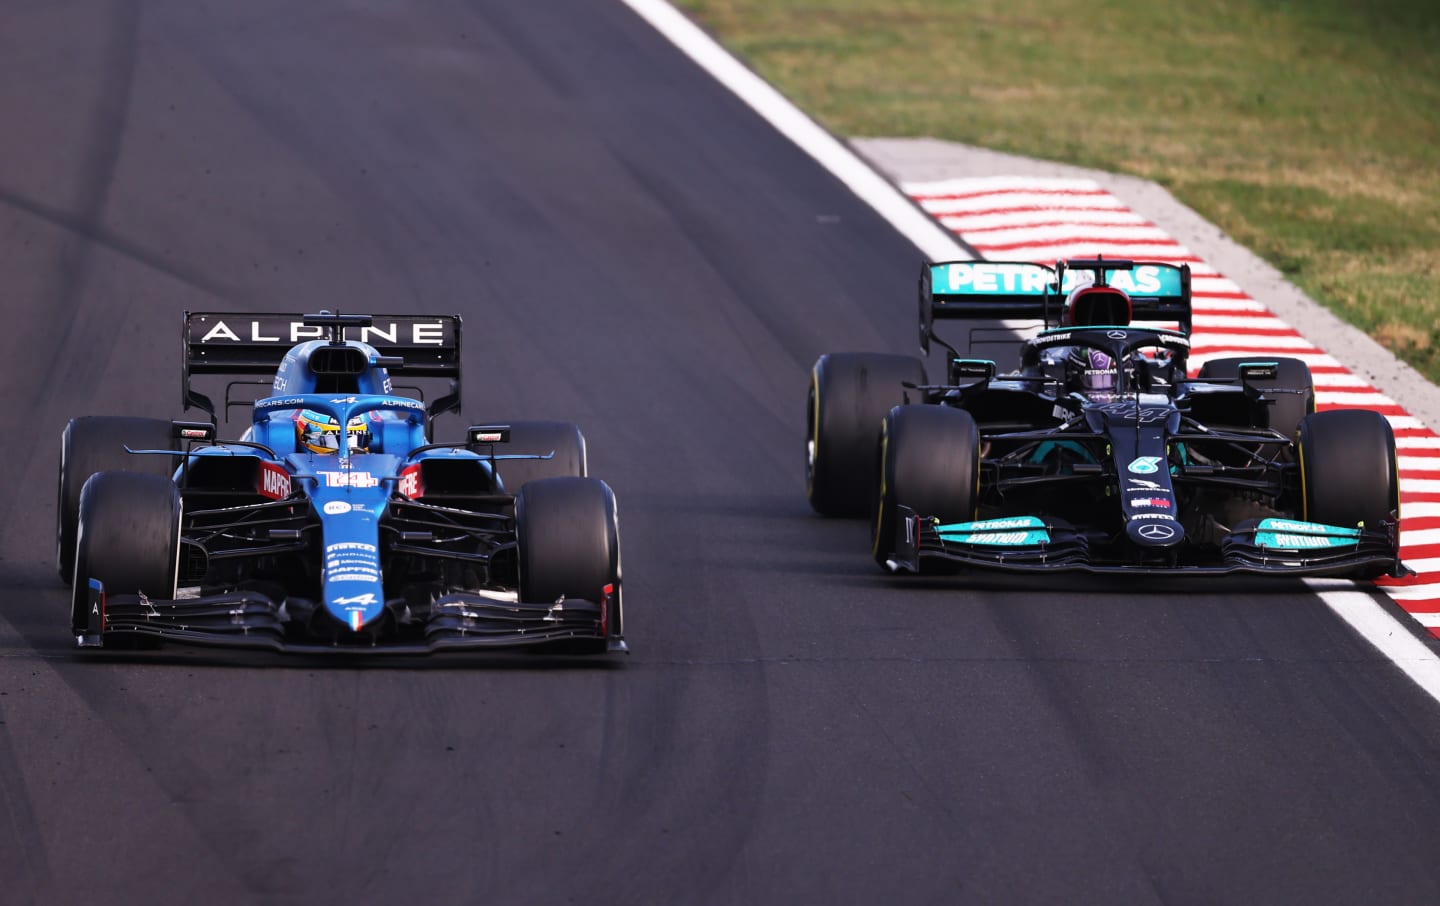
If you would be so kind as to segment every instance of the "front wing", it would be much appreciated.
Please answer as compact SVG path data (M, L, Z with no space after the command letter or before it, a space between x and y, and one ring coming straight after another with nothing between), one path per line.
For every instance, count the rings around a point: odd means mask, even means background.
M1192 555L1163 558L1136 552L1133 557L1115 556L1114 548L1093 543L1094 536L1058 520L1035 519L1037 531L1010 532L1005 544L975 534L962 541L941 534L939 519L917 515L911 508L897 507L895 552L886 565L894 572L920 573L928 567L945 565L1004 571L1040 573L1067 572L1181 575L1255 574L1310 577L1407 576L1414 574L1398 559L1397 526L1392 523L1374 531L1356 532L1353 544L1335 548L1289 549L1259 544L1261 532L1255 529L1236 531L1222 540L1213 556L1199 558Z
M567 598L549 605L509 602L469 593L448 594L433 605L430 617L415 631L393 639L377 638L336 643L298 638L289 623L284 605L259 592L245 591L174 600L154 600L141 595L107 594L100 581L90 580L89 624L77 638L80 647L99 647L109 641L148 640L199 646L267 650L284 653L371 655L422 655L445 651L515 648L571 642L603 642L608 651L629 651L621 637L606 634L609 602Z

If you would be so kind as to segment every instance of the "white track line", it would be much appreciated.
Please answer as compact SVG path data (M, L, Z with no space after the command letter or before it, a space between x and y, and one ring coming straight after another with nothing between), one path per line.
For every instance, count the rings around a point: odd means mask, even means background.
M1430 647L1418 639L1391 614L1380 605L1369 591L1316 588L1321 582L1308 582L1325 604L1433 698L1440 702L1440 659ZM1417 615L1410 615L1423 625L1435 625Z
M970 257L951 234L921 211L912 200L862 160L857 155L719 45L702 30L664 0L621 0L690 58L841 181L935 262Z
M729 53L664 0L620 0L688 56L851 189L933 261L967 257L964 250L946 230L920 210L914 202ZM1354 584L1316 581L1308 584L1324 603L1433 698L1440 702L1440 656L1415 636L1375 599L1375 592L1359 590ZM1022 178L982 180L956 179L942 185L945 192L958 195L983 191L1012 190L1008 204L1013 207L1016 196L1031 197L1037 190L1060 191L1086 192L1099 187L1089 180L1050 181ZM1044 254L1059 257L1093 252L1093 247L1042 246L1009 250L1006 257L1022 258ZM1160 257L1157 249L1143 246L1135 249L1135 257ZM985 200L996 208L1008 205L1003 196ZM927 184L925 194L936 195L936 184ZM1391 417L1392 423L1418 421L1404 417ZM1108 207L1104 200L1096 204L1091 197L1091 207ZM1327 364L1335 361L1324 355Z

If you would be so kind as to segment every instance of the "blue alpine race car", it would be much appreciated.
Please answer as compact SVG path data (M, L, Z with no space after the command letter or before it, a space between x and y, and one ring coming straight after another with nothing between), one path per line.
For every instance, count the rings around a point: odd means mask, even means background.
M1192 316L1189 266L1097 258L1060 261L1056 266L1019 262L961 261L927 264L921 271L919 302L921 350L936 342L948 352L945 381L932 384L916 356L842 352L821 357L812 370L807 411L807 492L813 509L825 515L870 515L875 560L890 571L915 572L960 567L1030 572L1064 571L1201 574L1236 573L1363 577L1409 574L1399 558L1399 487L1393 431L1383 415L1366 409L1316 411L1311 372L1302 360L1264 355L1211 359L1192 377L1188 368ZM934 333L936 319L1030 320L1043 328L1020 343L1018 368L1001 372L995 361L965 357Z
M573 423L532 421L470 426L462 442L433 442L435 417L460 410L460 317L186 313L183 334L183 400L209 414L207 422L107 416L73 418L62 433L57 530L57 567L73 590L71 627L81 648L163 642L310 652L427 653L441 650L533 646L570 653L623 652L621 562L614 494L605 482L587 475L585 438ZM253 406L252 424L235 440L219 440L216 404L194 387L196 375L224 379L224 407ZM266 388L258 399L237 390L248 384ZM422 388L439 383L442 388L427 404Z

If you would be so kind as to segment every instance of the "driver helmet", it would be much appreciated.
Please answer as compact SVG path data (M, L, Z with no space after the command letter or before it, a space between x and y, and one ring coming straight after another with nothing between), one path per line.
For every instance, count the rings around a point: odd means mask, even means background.
M1102 350L1091 348L1080 349L1075 350L1079 372L1078 389L1088 394L1114 394L1116 385L1118 372L1114 359Z
M1061 322L1067 326L1087 327L1096 326L1125 326L1130 323L1132 312L1130 300L1127 294L1118 288L1102 285L1089 285L1075 288L1067 298ZM1079 389L1086 393L1109 394L1115 390L1118 369L1112 357L1098 349L1076 349L1080 374Z
M322 455L338 454L340 426L336 419L328 415L305 409L296 418L297 445L299 449ZM371 432L364 415L352 417L347 427L349 450L352 454L368 452L371 441Z

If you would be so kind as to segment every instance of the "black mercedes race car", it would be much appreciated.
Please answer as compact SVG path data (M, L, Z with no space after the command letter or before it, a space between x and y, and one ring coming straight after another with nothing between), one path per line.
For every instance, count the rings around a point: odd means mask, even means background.
M620 553L614 494L605 482L587 475L585 438L571 423L526 421L471 426L459 442L434 442L434 418L460 409L460 317L357 316L323 313L316 315L186 313L183 332L183 401L211 416L198 423L103 415L72 419L61 436L56 557L62 579L73 585L70 627L81 647L164 642L311 652L411 653L504 646L539 646L574 653L623 651ZM224 382L224 408L250 407L251 422L237 438L218 439L217 405L191 382L203 375ZM440 388L425 402L424 386Z
M822 356L812 370L807 409L807 492L813 508L824 515L871 515L874 559L892 571L917 572L954 565L1024 571L1264 573L1367 577L1409 574L1399 559L1399 487L1393 433L1384 416L1368 410L1315 411L1312 377L1301 360L1263 356L1211 360L1189 377L1191 309L1189 267L1098 258L1041 264L975 261L926 264L920 280L920 342L925 352L936 342L949 352L945 382L930 384L919 357L843 352ZM1045 328L1022 343L1018 370L1000 374L994 361L966 358L935 335L934 321L943 318L1040 320Z

